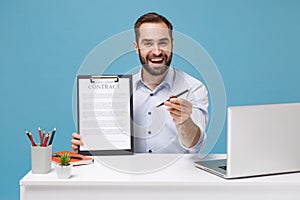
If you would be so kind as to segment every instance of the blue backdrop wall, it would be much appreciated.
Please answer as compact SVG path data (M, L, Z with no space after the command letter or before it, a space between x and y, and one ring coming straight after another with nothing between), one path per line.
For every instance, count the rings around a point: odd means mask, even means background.
M157 1L137 0L115 1L101 1L91 0L87 1L65 0L39 1L4 0L0 2L0 97L1 163L1 186L0 199L19 199L19 181L30 169L30 144L24 132L25 128L34 131L40 126L46 129L57 127L58 131L55 140L53 151L67 149L71 150L70 143L71 133L77 129L73 120L72 109L72 95L74 81L81 64L92 49L100 43L113 35L133 28L134 21L141 15L149 11L155 11L164 15L171 20L176 31L186 34L204 47L216 64L224 82L227 99L227 105L238 105L299 102L300 98L299 85L300 63L299 59L300 33L299 21L300 17L300 1L294 0L255 0L249 1L237 0ZM222 133L211 153L226 153L226 135L224 127ZM135 67L139 64L138 58L134 57L131 61Z

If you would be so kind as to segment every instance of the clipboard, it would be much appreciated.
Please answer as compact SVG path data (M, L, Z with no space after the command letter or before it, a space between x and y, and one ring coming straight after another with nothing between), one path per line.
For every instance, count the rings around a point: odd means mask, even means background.
M133 154L134 145L133 122L132 123L133 115L132 82L132 75L100 75L102 76L77 75L77 98L78 132L81 136L84 146L79 146L78 151L79 154L96 156L101 155L129 155Z

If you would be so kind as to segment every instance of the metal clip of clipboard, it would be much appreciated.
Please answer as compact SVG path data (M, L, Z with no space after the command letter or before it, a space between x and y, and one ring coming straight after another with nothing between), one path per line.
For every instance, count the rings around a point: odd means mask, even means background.
M112 82L119 82L119 77L117 76L91 76L90 81L92 83L98 83L102 81L100 80L106 79L104 80L111 79L116 79Z

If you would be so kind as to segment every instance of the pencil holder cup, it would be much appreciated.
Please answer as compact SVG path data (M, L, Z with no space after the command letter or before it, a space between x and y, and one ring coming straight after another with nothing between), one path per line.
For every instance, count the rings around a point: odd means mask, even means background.
M48 173L51 169L52 157L52 145L50 145L45 147L37 146L31 146L31 169L33 174L44 174Z

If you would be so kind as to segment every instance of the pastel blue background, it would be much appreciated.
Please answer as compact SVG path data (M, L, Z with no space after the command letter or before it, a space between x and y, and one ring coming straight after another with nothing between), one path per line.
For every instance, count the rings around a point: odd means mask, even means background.
M300 63L299 59L300 33L300 1L294 0L254 0L250 1L234 0L221 1L217 0L197 1L151 1L147 0L107 1L101 1L91 0L87 1L63 0L42 1L0 0L0 91L1 169L1 186L0 199L19 199L19 181L30 169L30 145L23 129L28 129L35 132L39 126L48 130L55 127L58 129L53 150L59 150L70 149L71 132L76 131L76 127L73 121L72 110L72 91L75 77L81 64L90 51L102 41L115 34L132 28L134 21L142 14L149 11L156 11L168 17L174 25L175 30L182 32L195 40L205 48L217 65L223 79L227 96L227 105L239 105L296 102L300 101L299 85ZM212 153L226 153L226 136L224 128L221 136ZM130 62L136 67L139 63L139 59L133 58Z

